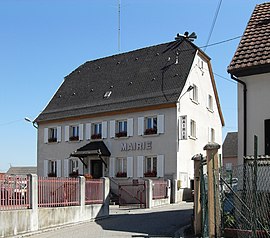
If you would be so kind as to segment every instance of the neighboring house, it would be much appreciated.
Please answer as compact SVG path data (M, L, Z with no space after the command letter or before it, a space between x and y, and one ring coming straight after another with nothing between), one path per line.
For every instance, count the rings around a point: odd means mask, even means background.
M237 159L238 157L238 133L236 132L228 132L222 146L222 152L223 162L223 166L226 171L231 171L233 167L238 165Z
M196 46L186 37L179 37L175 41L95 60L86 62L67 76L47 106L35 121L38 125L38 174L42 176L71 176L79 174L90 174L95 178L106 176L122 179L124 177L130 178L157 177L181 180L182 187L189 187L194 176L192 156L200 153L205 154L203 147L209 142L216 142L222 145L222 127L224 123L209 57Z
M37 167L35 166L11 166L6 173L8 175L22 175L33 174L37 174Z
M258 154L264 155L262 154L270 155L270 112L269 108L270 96L270 29L270 2L257 5L251 17L238 47L228 68L228 72L231 74L232 78L238 82L238 151L239 163L243 162L243 155L254 155L254 135L258 135Z

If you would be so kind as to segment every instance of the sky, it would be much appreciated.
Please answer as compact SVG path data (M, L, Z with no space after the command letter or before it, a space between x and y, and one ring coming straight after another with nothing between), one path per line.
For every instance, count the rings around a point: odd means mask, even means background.
M182 35L185 31L197 33L198 38L193 42L200 47L210 56L225 123L223 130L223 140L228 132L237 131L237 84L230 79L227 69L241 38L235 38L242 35L256 5L266 1L259 0L120 0L120 39L119 36L119 23L118 0L0 0L0 78L1 82L0 105L0 129L3 134L0 138L0 172L5 172L11 166L35 166L37 155L37 131L31 123L24 121L25 116L34 120L45 107L63 81L65 76L87 61L150 46L172 41L178 32Z

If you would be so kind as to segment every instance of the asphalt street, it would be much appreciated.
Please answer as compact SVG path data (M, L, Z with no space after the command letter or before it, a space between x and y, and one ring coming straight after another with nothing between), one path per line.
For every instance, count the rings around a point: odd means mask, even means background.
M174 237L179 233L179 229L190 224L192 212L193 203L185 203L173 204L150 209L142 209L120 208L117 206L110 206L110 214L109 218L61 227L55 228L29 235L26 235L22 237L39 238L90 238L113 237L136 237L140 238L149 237Z

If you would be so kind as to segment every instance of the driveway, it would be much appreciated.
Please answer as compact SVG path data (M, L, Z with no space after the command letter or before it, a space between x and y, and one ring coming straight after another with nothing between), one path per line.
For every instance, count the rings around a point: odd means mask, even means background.
M174 237L177 231L181 228L189 224L190 224L192 212L193 203L182 203L178 204L173 204L156 208L148 209L136 209L120 208L117 206L110 206L110 214L109 218L95 221L96 222L87 222L53 229L28 236L34 238L83 238L116 237Z

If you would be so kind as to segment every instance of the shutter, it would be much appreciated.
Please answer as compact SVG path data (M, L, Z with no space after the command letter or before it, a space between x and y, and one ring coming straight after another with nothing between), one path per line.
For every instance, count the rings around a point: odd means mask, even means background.
M44 177L48 177L48 160L44 160Z
M84 130L83 124L79 124L79 140L82 141L83 141L83 128Z
M79 158L78 161L78 165L79 169L78 167L79 171L79 175L83 175L84 173L84 166L81 160Z
M158 155L157 158L157 177L164 177L164 155Z
M157 118L157 133L163 134L164 132L164 115L158 115Z
M48 128L44 128L44 143L48 143Z
M115 136L115 120L111 120L113 121L110 121L110 138L114 138Z
M110 177L115 177L115 158L110 158L110 162L109 173Z
M138 117L138 134L139 136L144 134L144 117Z
M69 177L69 166L70 160L68 159L64 159L64 177Z
M86 140L90 140L91 138L91 123L87 123L86 126Z
M107 138L107 121L103 121L102 124L102 139Z
M137 156L137 177L143 177L144 173L144 165L143 167L144 163L144 156Z
M61 164L61 160L58 160L56 161L57 165L57 169L56 174L57 172L57 177L61 177L61 170L62 172Z
M57 142L61 142L61 126L58 126L57 129Z
M133 118L129 118L127 121L127 136L133 136Z
M127 157L127 177L133 177L133 157Z
M65 126L65 141L68 142L69 140L69 126Z

